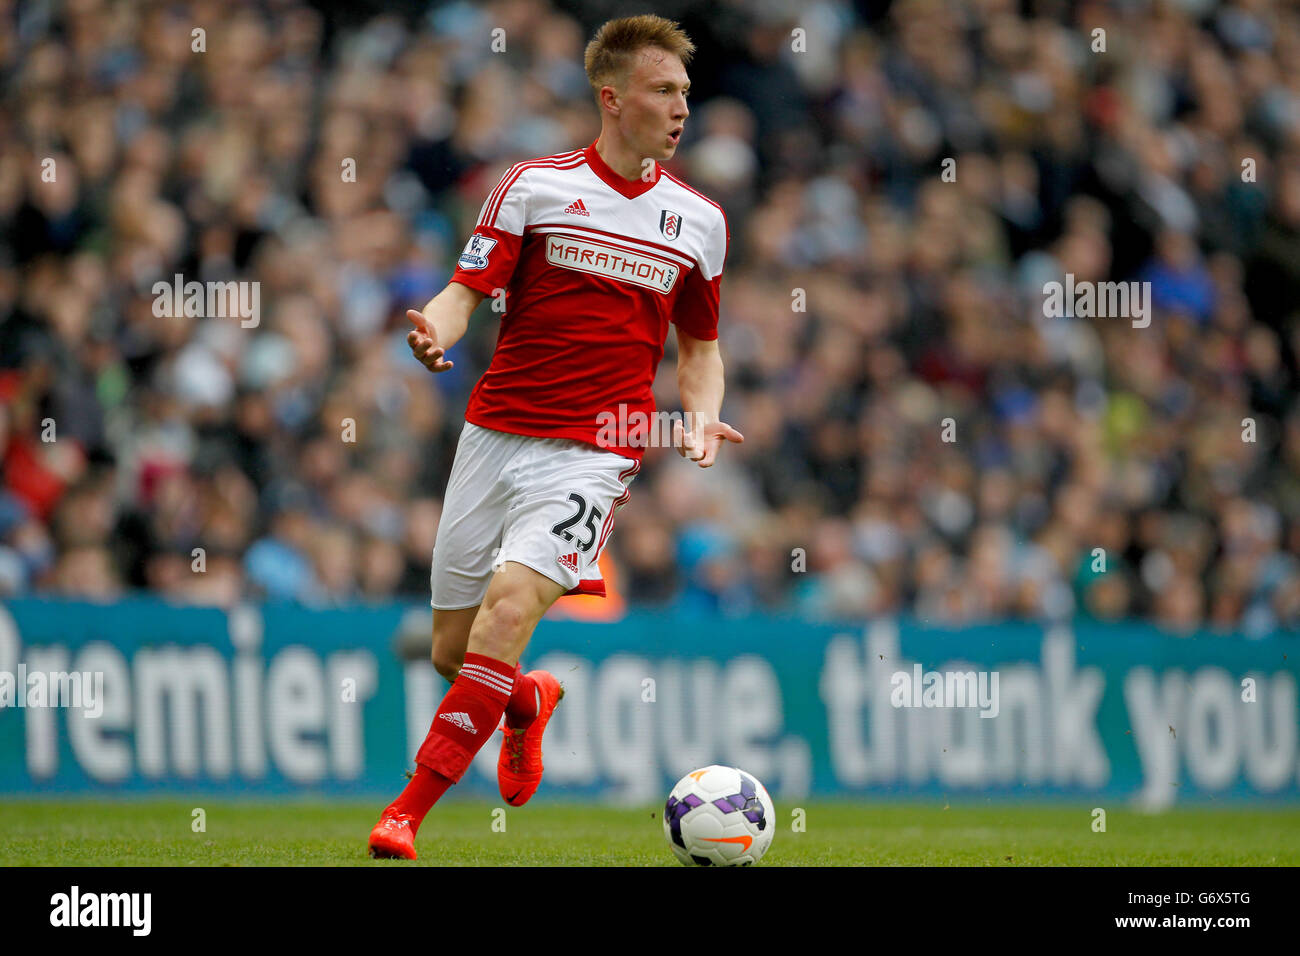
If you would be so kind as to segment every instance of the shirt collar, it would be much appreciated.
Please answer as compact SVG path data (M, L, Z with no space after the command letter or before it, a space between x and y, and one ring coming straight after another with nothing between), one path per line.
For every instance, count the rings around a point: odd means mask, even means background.
M626 198L633 199L645 193L656 185L662 173L662 169L656 160L654 176L648 181L640 178L629 180L611 168L596 151L596 140L584 150L584 155L589 166L599 178Z

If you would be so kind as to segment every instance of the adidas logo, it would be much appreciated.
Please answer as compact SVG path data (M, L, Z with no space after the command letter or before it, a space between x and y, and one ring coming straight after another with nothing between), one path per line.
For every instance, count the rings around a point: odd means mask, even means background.
M586 208L581 199L578 199L564 210L565 213L586 216L590 216L589 212Z
M464 712L451 712L439 714L440 718L451 722L463 730L476 735L477 731L468 714Z
M577 572L578 568L578 553L574 552L569 554L560 556L556 559L558 563L572 571Z

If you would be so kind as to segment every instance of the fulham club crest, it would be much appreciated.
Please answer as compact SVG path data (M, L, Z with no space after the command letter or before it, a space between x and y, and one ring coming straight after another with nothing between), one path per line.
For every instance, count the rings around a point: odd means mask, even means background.
M661 211L660 227L661 232L668 240L676 240L680 234L682 229L682 219L679 213L665 209Z

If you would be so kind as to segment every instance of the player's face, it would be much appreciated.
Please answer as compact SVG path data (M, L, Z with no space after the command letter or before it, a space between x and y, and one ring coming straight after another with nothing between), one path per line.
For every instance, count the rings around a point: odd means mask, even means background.
M691 83L679 56L657 48L647 48L639 54L635 67L630 74L622 98L623 108L620 121L624 138L637 150L638 155L661 161L671 158L680 142L686 119L690 113L686 101Z

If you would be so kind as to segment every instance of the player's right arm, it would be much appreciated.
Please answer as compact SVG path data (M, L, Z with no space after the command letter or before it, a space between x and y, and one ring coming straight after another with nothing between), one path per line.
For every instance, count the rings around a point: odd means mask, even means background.
M408 344L416 358L432 372L439 373L454 367L454 362L444 360L445 352L457 343L465 333L470 315L485 296L483 292L454 281L427 303L422 311L408 310L406 315L415 328L407 336Z
M523 174L528 164L516 164L509 169L483 204L473 234L459 258L451 282L420 313L410 309L407 314L415 328L408 335L408 343L416 357L432 372L442 372L453 367L453 363L444 360L444 355L465 333L470 315L488 293L495 294L507 286L517 264L527 217L528 186Z

